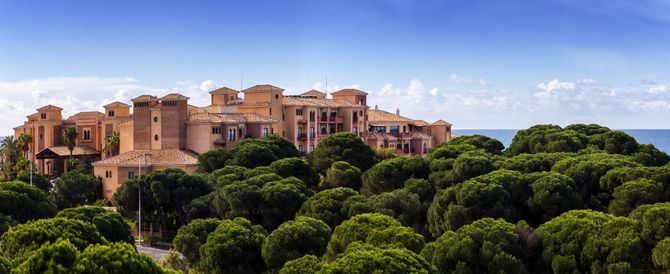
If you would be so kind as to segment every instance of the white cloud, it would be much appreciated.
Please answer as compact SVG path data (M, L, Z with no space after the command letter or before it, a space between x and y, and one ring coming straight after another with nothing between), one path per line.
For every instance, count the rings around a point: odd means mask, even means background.
M103 111L102 106L110 102L119 101L129 103L131 99L142 94L161 95L171 92L179 92L191 98L189 103L203 105L209 103L209 97L207 92L217 86L214 81L208 80L198 84L188 81L176 82L176 86L170 89L153 87L142 85L137 79L130 77L55 77L50 78L16 81L0 81L0 117L3 117L3 126L0 130L0 135L12 134L12 128L22 124L27 116L35 112L37 108L49 104L55 105L64 108L63 115L67 117L81 111Z
M485 86L489 84L487 80L481 78L476 80L461 76L457 74L450 74L448 78L448 81L453 84L462 84L469 85L476 84L481 86Z
M536 86L539 89L543 90L547 93L550 93L555 90L574 90L576 86L577 85L573 82L562 82L558 79L555 79L547 83L541 83Z
M651 87L649 87L648 92L652 94L657 94L666 93L668 92L668 88L664 85L662 84L658 84Z

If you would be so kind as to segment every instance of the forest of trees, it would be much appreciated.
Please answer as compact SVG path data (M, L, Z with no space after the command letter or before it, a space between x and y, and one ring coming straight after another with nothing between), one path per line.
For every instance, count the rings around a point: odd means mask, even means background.
M100 194L95 179L71 172L53 189L45 190L19 182L0 183L0 228L3 233L0 244L0 272L41 273L45 271L87 273L373 273L662 273L670 270L670 156L648 144L640 144L626 133L595 125L538 125L518 132L507 149L497 140L479 135L458 137L432 149L426 157L400 156L372 149L351 133L337 133L320 142L313 153L300 159L294 145L278 136L245 140L233 148L212 150L200 156L200 170L192 175L179 170L165 170L130 180L118 188L113 200L117 213L93 206L76 207L94 203ZM157 264L134 251L130 223L137 218L138 200L142 199L142 222L158 227L176 251Z

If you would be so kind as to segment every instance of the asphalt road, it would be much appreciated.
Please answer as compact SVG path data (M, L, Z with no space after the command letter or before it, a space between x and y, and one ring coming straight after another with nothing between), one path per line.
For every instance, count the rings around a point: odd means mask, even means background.
M168 255L169 251L167 250L160 249L149 247L145 247L137 245L137 251L140 253L146 254L152 258L153 260L157 262Z

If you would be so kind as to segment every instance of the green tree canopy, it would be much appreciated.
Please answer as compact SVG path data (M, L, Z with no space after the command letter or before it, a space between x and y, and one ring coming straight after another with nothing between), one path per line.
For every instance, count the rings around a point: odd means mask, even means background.
M403 187L405 181L411 178L428 178L429 172L429 162L424 158L417 156L404 156L382 161L378 163L364 173L362 178L363 186L360 192L365 195L372 195L395 190Z
M609 128L595 124L573 124L565 127L565 130L572 130L584 135L589 136L606 133L611 131Z
M47 242L55 242L59 239L67 240L75 246L78 250L82 250L90 244L108 244L107 240L101 236L94 225L92 224L77 220L62 218L54 218L52 219L42 219L13 227L2 236L2 244L0 248L2 255L11 260L16 264L21 262Z
M575 130L563 130L560 126L554 125L536 125L527 129L518 131L512 141L505 153L512 156L524 153L560 152L576 152L586 147L588 143L588 136Z
M372 232L376 230L383 230L392 227L401 226L400 222L386 215L376 213L355 215L350 219L345 221L334 229L334 230L327 248L326 259L329 261L333 261L337 256L345 250L350 243L357 241L365 241Z
M495 162L495 166L499 169L504 169L513 170L525 173L541 172L546 171L550 171L555 163L566 158L573 157L577 154L562 152L558 152L554 153L541 153L531 154L525 153L509 157L501 158Z
M667 237L659 242L654 248L652 255L652 259L654 266L666 272L670 270L670 237Z
M571 210L541 225L535 232L539 235L544 248L542 255L547 269L552 269L554 273L564 273L576 271L581 272L586 272L590 271L590 263L581 260L584 249L591 238L599 236L605 223L615 217L600 212L589 210Z
M417 254L424 248L425 241L423 236L414 232L411 228L403 226L394 226L381 230L373 230L366 239L365 242L378 247L387 248L405 248Z
M327 189L316 194L303 203L297 215L310 217L321 220L331 227L335 227L350 217L349 213L346 209L345 202L358 194L354 189L340 187L340 188Z
M102 199L102 184L99 180L92 176L73 171L65 173L59 177L51 194L54 201L58 208L66 208L92 204L97 200Z
M330 168L326 170L326 175L324 179L325 187L329 188L346 187L351 188L355 190L359 190L362 186L362 174L359 168L353 166L347 162L343 161L334 162Z
M310 274L317 273L321 268L322 264L316 256L312 255L305 255L306 256L286 262L282 268L280 269L279 274Z
M375 155L371 148L366 144L356 135L351 133L341 132L329 136L322 140L316 147L314 151L313 164L320 173L325 174L326 170L331 167L334 162L341 161L347 162L364 172L376 163Z
M49 179L46 175L39 173L35 171L32 175L32 184L41 190L47 193L51 191L52 187L51 183ZM19 172L17 176L17 180L20 181L27 183L30 183L30 174L29 170L25 170L20 172Z
M133 179L126 182L119 187L114 195L113 199L118 211L127 218L135 218L138 208L138 196L141 191L142 207L142 216L150 221L152 220L157 221L163 232L169 231L174 231L188 221L188 217L185 211L186 206L194 200L207 194L212 191L212 187L205 176L196 174L190 175L179 169L168 169L166 170L153 172Z
M594 135L589 137L589 144L595 145L598 149L603 150L609 153L614 154L632 155L638 151L638 144L636 140L631 136L621 131L610 131L608 132Z
M660 183L646 179L641 179L633 181L627 182L622 185L617 187L614 189L613 198L608 207L608 211L614 215L623 216L627 215L638 206L644 204L651 204L667 200L667 194L663 194L663 187Z
M22 182L6 182L0 184L0 213L10 217L14 220L21 223L31 220L53 217L56 213L56 207L48 198L45 193L40 190L36 187Z
M345 252L334 261L323 265L321 269L318 273L328 274L329 273L414 273L425 274L432 273L433 269L427 261L415 253L403 248L381 248L360 242L355 242L347 247Z
M641 235L642 237L648 245L653 246L660 241L670 236L670 203L661 203L642 205L638 207L629 214L629 218L636 220L641 224Z
M233 156L232 152L226 148L219 148L208 151L202 154L198 157L198 171L208 173L210 173L225 166L227 161L232 160Z
M574 182L571 178L561 174L550 172L545 173L530 185L532 193L527 202L530 216L527 217L527 220L534 224L540 224L549 220L559 215L564 212L574 209L579 209L583 207L583 202Z
M200 248L200 254L202 267L212 273L260 273L265 269L261 251L262 246L267 234L263 228L243 218L237 218L233 220L223 220L215 230L208 237L206 242Z
M419 196L404 189L399 189L391 192L385 192L378 195L371 196L369 199L372 205L375 207L376 211L393 217L400 221L404 226L415 227L420 231L422 218L420 216L425 216L426 212L422 212L423 207Z
M445 233L424 249L421 255L434 265L439 273L449 273L453 271L460 273L492 273L496 272L513 273L528 273L525 264L526 257L522 243L514 225L501 219L483 218L461 228L456 231L450 231Z
M128 223L126 223L122 216L118 213L104 209L105 208L94 206L82 206L84 207L70 208L60 211L56 216L56 218L65 218L79 220L93 224L104 238L111 242L126 242L133 245L134 240L132 234L132 229Z
M298 217L293 221L288 221L282 224L268 236L262 248L262 254L268 268L273 269L281 268L285 262L299 258L305 255L313 255L320 256L324 254L331 232L327 224L320 220L308 217Z
M610 170L620 167L635 167L640 165L635 163L631 157L622 155L602 153L587 154L565 159L557 162L552 169L552 171L566 175L574 180L581 196L590 208L599 209L607 207L607 202L599 200L598 197L601 191L600 186L600 177L604 175Z
M503 218L509 221L518 221L525 209L526 202L530 195L530 190L527 179L518 171L498 170L485 175L479 176L441 191L436 194L428 211L428 227L434 237L438 237L446 231L455 230L478 219L485 217Z
M305 183L307 187L312 188L316 187L319 183L320 177L317 171L312 167L305 160L295 157L290 158L286 158L278 160L270 164L270 168L277 174L285 178L291 177L295 177L299 179Z
M437 145L434 149L436 150L443 147L448 147L462 145L469 145L473 146L477 149L482 149L488 153L495 155L501 155L504 148L504 145L499 141L495 139L491 138L487 136L475 134L476 135L469 135L461 136L454 138L447 142Z
M261 188L261 195L262 199L261 208L265 227L271 229L275 228L285 221L292 219L301 207L304 202L313 194L305 185L302 181L294 177L284 179L266 184Z
M670 156L666 153L661 151L651 144L639 144L637 152L633 153L632 155L638 163L642 164L646 166L662 166L668 164L670 161Z
M207 241L207 237L217 228L221 221L217 219L210 218L208 219L197 219L192 221L186 225L180 227L173 241L174 248L184 256L188 262L192 265L199 263L200 259L200 247Z

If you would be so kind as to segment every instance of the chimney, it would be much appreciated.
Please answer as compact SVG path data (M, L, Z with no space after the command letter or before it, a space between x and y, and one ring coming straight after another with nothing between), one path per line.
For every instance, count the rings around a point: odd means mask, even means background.
M396 111L396 115L398 115L399 117L400 113L399 108L397 108Z
M378 106L376 104L375 106L375 110L378 110Z

